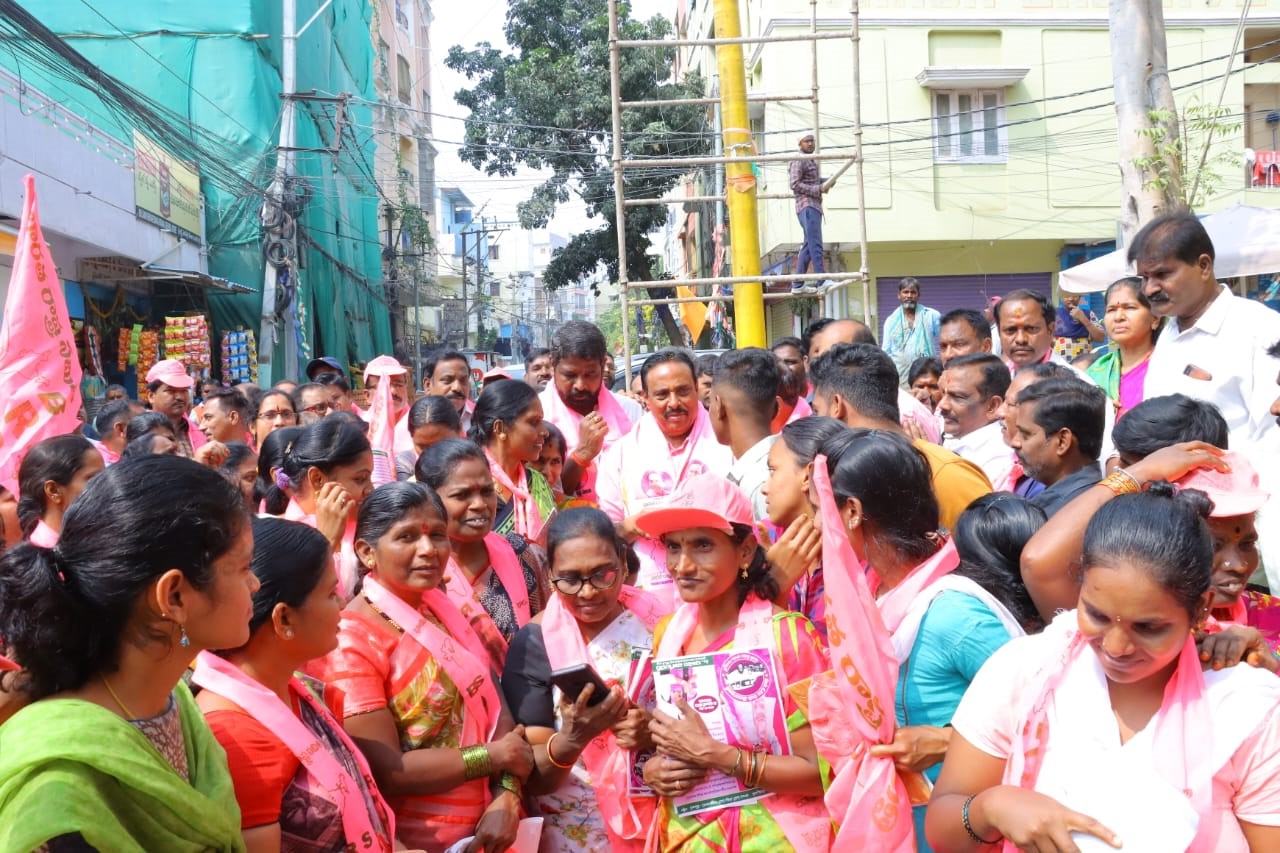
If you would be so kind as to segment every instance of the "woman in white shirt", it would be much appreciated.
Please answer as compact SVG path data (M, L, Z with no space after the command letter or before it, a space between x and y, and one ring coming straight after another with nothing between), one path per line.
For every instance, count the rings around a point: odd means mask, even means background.
M953 719L954 734L929 806L925 830L936 851L968 851L1003 842L1005 850L1066 851L1105 849L1096 838L1127 851L1264 851L1280 849L1280 762L1280 678L1250 666L1203 672L1191 632L1208 614L1213 546L1205 521L1211 504L1203 493L1155 483L1145 492L1111 500L1090 521L1084 540L1083 580L1077 610L1060 615L1042 634L1014 640L995 653L973 681Z

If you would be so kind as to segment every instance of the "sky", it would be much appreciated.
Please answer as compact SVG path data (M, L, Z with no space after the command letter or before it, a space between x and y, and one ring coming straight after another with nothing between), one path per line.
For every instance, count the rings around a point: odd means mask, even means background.
M458 143L463 139L463 121L467 111L453 100L454 93L468 84L466 78L445 67L444 60L453 44L469 49L484 40L505 50L503 32L508 0L453 0L431 4L434 17L431 29L433 64L432 90L434 143L439 152L436 162L436 186L457 186L475 203L479 216L504 221L516 221L518 205L540 181L536 171L525 169L512 178L489 177L458 158ZM576 201L560 208L550 227L552 232L568 237L591 226L582 205ZM673 15L677 0L632 0L633 16L646 19L656 14Z

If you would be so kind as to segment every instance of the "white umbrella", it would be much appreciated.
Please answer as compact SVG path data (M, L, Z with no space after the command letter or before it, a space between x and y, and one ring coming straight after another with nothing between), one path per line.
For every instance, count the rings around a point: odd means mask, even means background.
M1220 279L1280 272L1280 211L1238 204L1227 210L1206 216L1202 220L1215 248L1214 274ZM1126 260L1126 252L1122 249L1059 272L1060 290L1072 293L1102 292L1116 279L1133 274L1133 270Z

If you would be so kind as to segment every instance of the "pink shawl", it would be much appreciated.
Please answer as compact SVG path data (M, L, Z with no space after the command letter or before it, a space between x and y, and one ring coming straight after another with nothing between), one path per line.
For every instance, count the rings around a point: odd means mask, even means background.
M472 629L492 652L490 657L496 671L502 672L508 643L476 596L474 587L458 563L455 556L451 555L444 573L445 593L470 624ZM503 535L492 533L486 535L484 542L491 566L511 600L518 624L522 627L532 618L528 593L519 559ZM494 659L495 654L501 655L501 659Z
M1161 711L1155 721L1152 750L1160 775L1187 793L1193 808L1203 819L1211 810L1213 768L1210 758L1214 727L1201 664L1193 636L1187 636L1175 671L1165 688ZM1051 732L1048 721L1048 710L1068 671L1092 653L1075 623L1076 615L1072 612L1063 614L1043 634L1056 640L1055 648L1043 658L1040 669L1030 683L1043 683L1043 689L1031 694L1031 699L1021 711L1019 728L1012 739L1012 751L1005 769L1003 783L1034 790ZM1004 853L1016 853L1016 848L1006 841L1003 847Z
M509 476L491 453L486 448L484 452L490 468L491 475L511 496L514 519L514 531L529 541L538 543L543 533L544 521L536 501L531 495L529 487L530 478L526 466L521 464L519 482L515 481Z
M31 543L42 548L50 549L56 547L60 538L60 534L45 523L42 518L37 524L28 538Z
M489 667L489 657L463 615L440 589L431 589L423 594L421 607L416 610L382 586L371 575L364 579L362 592L374 607L381 611L404 630L405 634L429 652L438 662L457 688L466 710L462 738L463 744L487 743L493 739L502 707ZM424 611L436 617L444 627L444 632L437 628L423 615Z
M831 849L830 819L818 799L792 795L774 794L769 799L767 809L797 853L828 853ZM733 640L736 649L770 649L780 678L782 673L775 642L773 623L773 604L750 594L741 609ZM697 604L683 603L674 613L663 634L654 659L670 659L680 655L698 621L699 609ZM738 850L741 846L737 833L737 820L725 811L704 813L701 817L709 821L725 818L725 832L728 850Z
M373 392L373 397L369 415L369 436L373 460L372 483L375 488L396 480L395 455L397 451L395 437L396 425L393 421L393 403L391 395L391 381L378 383Z
M814 680L810 688L809 709L814 742L820 753L832 764L833 778L826 795L826 806L838 827L834 849L865 851L869 853L907 853L916 849L910 799L892 758L871 756L870 746L892 743L895 730L894 699L899 666L880 610L875 603L865 575L848 541L829 481L825 456L814 459L813 484L820 501L827 622L833 672Z
M367 850L376 842L378 851L392 851L394 835L394 814L379 794L364 756L346 734L343 727L297 678L290 680L290 693L328 721L332 736L340 740L354 760L365 782L364 787L388 823L383 828L381 817L370 813L361 787L337 758L275 693L227 661L207 651L202 651L197 658L191 681L233 702L272 732L299 760L341 814L345 838L352 849Z
M959 564L959 557L953 540L949 538L934 555L916 567L897 585L876 599L876 605L885 628L892 635L898 628L916 600L937 580L953 571ZM878 594L880 582L873 569L868 582L873 595Z
M354 551L356 520L349 517L338 551L332 555L339 582L339 589L344 605L354 597L359 574L359 563ZM286 520L295 521L316 528L317 524L316 516L305 512L297 502L295 498L291 497L283 515Z
M580 426L583 416L568 407L562 399L553 381L538 395L543 407L545 419L555 425L564 434L569 454L576 449L580 441ZM602 452L628 433L632 427L631 421L612 393L602 385L599 393L596 411L603 417L608 428ZM585 472L579 490L579 495L589 498L594 496L595 469L593 465Z
M617 747L614 734L607 730L589 744L580 757L590 776L597 802L613 851L642 851L648 830L654 819L655 801L653 797L628 797L629 762L625 752ZM560 594L552 594L542 617L542 631L551 670L558 670L580 663L593 664L576 619L562 603ZM619 601L652 632L665 611L656 599L644 592L624 585ZM577 697L565 697L570 701Z

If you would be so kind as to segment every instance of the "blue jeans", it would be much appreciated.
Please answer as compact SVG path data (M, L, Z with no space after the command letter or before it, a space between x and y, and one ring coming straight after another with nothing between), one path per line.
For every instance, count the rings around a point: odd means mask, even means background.
M825 273L822 236L821 231L822 213L820 209L811 206L804 209L797 214L803 233L803 244L797 258L796 274L805 274L811 265L813 272L819 274Z

